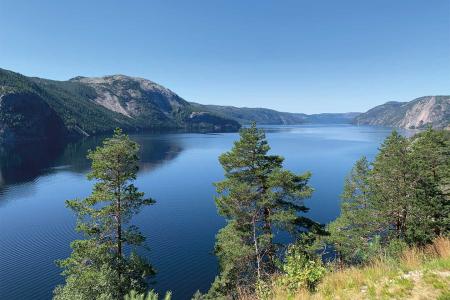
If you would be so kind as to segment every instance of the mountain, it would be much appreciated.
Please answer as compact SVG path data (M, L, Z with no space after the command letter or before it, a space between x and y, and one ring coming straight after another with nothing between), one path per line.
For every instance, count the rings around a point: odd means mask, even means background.
M290 113L261 108L239 108L230 106L206 105L188 102L170 90L150 80L122 75L115 75L100 77L76 77L66 81L58 81L26 76L0 68L0 141L17 141L39 139L63 139L67 137L75 137L109 133L118 126L129 132L136 132L148 130L171 130L180 129L194 131L236 131L241 126L255 121L259 124L288 125L307 123L350 123L358 113L330 114L314 114Z
M57 81L25 76L11 71L0 69L0 141L10 141L27 139L62 138L69 136L82 136L111 132L115 127L120 127L127 131L138 131L160 129L176 129L222 131L234 131L241 127L239 123L232 119L216 115L208 111L200 111L189 103L171 91L151 81L139 78L118 75L95 78L78 77L65 81Z
M307 115L307 123L326 124L324 123L335 124L348 124L352 123L355 118L356 117L362 113L358 112L348 112L346 113L324 113Z
M359 125L376 125L406 128L423 128L429 125L431 125L436 128L443 128L450 129L450 96L425 96L413 100L409 102L388 102L382 105L377 106L362 114L361 114L354 119L353 123Z
M291 125L309 123L351 123L356 116L361 113L333 113L311 114L280 112L272 109L260 108L235 107L231 106L209 105L204 105L191 102L191 103L195 109L208 111L217 115L223 116L235 120L244 125L249 124L254 121L263 125Z

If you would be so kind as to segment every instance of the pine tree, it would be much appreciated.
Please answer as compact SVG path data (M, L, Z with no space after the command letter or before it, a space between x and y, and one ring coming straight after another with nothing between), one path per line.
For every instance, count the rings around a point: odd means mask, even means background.
M435 237L450 232L450 139L446 137L444 132L434 130L430 127L425 132L418 134L412 139L411 148L413 167L416 175L415 204L414 202L413 218L407 234L410 242L424 244L429 242Z
M113 137L105 140L102 147L88 153L88 158L92 160L92 170L88 175L88 179L96 181L93 190L90 196L82 200L69 200L66 205L78 215L77 230L85 235L86 240L75 241L71 244L73 251L70 257L58 263L64 270L63 274L66 278L66 285L58 287L55 291L55 299L95 299L99 298L120 299L131 290L142 292L146 289L147 283L146 278L154 273L151 265L133 251L129 256L124 253L124 246L130 246L134 248L143 245L145 239L136 226L129 225L132 216L140 211L143 206L153 204L154 200L144 198L144 194L133 185L138 169L138 144L130 140L121 130L117 128Z
M310 196L313 190L308 185L310 173L297 175L282 168L283 158L275 155L267 155L270 149L263 130L258 129L253 122L252 127L241 129L240 134L240 139L234 143L233 148L220 156L219 160L225 171L225 179L215 184L219 195L216 199L219 214L226 218L228 224L217 234L216 249L216 254L219 258L220 272L210 291L210 296L225 295L233 293L238 286L249 286L262 279L276 270L277 253L282 245L276 244L273 239L276 231L285 231L296 237L303 230L317 224L298 214L307 211L302 200Z
M408 221L412 216L411 214L414 203L415 192L414 194L415 177L410 152L410 141L405 137L401 136L398 132L394 130L389 137L387 137L381 146L374 162L372 172L370 184L373 191L375 191L372 196L375 209L385 218L381 222L388 224L386 231L392 238L404 239L408 228Z
M369 163L365 157L358 160L345 181L343 193L341 195L341 209L340 216L326 227L330 235L324 238L325 242L332 245L336 255L336 259L340 262L349 264L362 262L367 259L368 249L371 242L381 230L383 226L380 220L378 212L373 206L371 199L371 192L369 183L370 177L370 170Z
M382 143L371 169L365 159L359 160L346 180L342 196L341 213L337 219L328 225L329 236L321 240L332 245L339 259L346 263L364 262L372 258L378 251L395 252L407 244L415 246L421 246L430 242L439 235L447 235L450 231L450 137L443 131L437 131L429 128L424 132L420 133L409 139L401 136L395 131Z

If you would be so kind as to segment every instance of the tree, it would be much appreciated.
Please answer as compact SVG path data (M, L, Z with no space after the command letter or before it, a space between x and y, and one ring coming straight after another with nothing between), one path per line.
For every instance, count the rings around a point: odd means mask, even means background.
M450 231L450 140L443 131L436 131L430 127L425 131L416 135L411 142L412 167L415 171L416 177L415 205L413 211L413 218L409 227L408 235L409 241L422 244L429 243L436 237Z
M409 140L394 130L385 140L381 146L374 162L370 181L371 187L374 192L372 198L374 207L384 218L381 222L388 224L385 232L392 238L397 238L404 239L408 228L408 221L412 217L411 211L414 204L415 190L415 183L416 177L412 165Z
M90 299L95 298L122 299L124 295L132 289L142 293L147 287L147 278L154 273L151 265L134 252L134 248L143 245L145 239L136 226L129 225L132 216L140 211L143 206L153 204L155 200L144 198L144 194L137 189L132 183L136 178L138 167L138 144L130 140L120 129L116 129L113 137L106 139L101 147L97 147L95 151L89 151L88 157L92 162L92 169L87 178L96 181L91 195L83 200L73 200L67 201L67 206L77 214L78 219L76 229L84 234L87 239L73 242L71 246L73 251L70 257L57 263L64 269L63 273L66 277L66 285L58 287L55 291L55 299ZM131 246L133 251L129 256L124 253L124 246Z
M348 264L362 263L370 259L370 250L373 243L377 243L386 226L380 213L374 206L372 201L373 192L370 186L371 169L366 157L362 157L355 164L350 173L345 180L343 192L341 195L341 209L339 217L327 226L328 235L323 238L324 243L333 245L332 249L335 254L335 258L339 263Z
M380 251L394 254L406 246L422 246L432 241L436 236L449 234L450 227L450 137L444 132L429 128L424 132L420 133L409 139L401 136L395 130L382 144L371 168L364 158L357 162L346 180L342 197L340 216L327 227L329 234L324 240L328 244L332 244L338 260L348 264L363 262L369 260Z
M304 205L302 200L312 195L312 188L307 185L311 173L297 175L282 168L283 158L276 155L267 155L270 149L263 130L258 129L254 123L248 128L241 129L239 140L235 142L233 148L220 156L219 160L225 171L225 179L215 184L219 195L215 198L219 214L226 218L227 224L217 235L215 251L219 260L220 272L210 291L210 296L233 294L238 286L250 286L257 281L276 271L277 254L283 245L275 243L273 238L276 231L286 231L296 238L302 230L318 224L298 214L308 210Z

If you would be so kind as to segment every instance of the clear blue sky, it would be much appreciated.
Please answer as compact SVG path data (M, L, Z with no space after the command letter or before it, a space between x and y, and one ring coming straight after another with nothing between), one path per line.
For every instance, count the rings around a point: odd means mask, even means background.
M168 0L152 1L116 0L38 1L0 0L0 67L13 70L27 75L63 80L79 75L96 76L119 73L147 78L164 85L188 100L203 103L272 108L284 111L312 113L325 112L365 111L373 106L392 100L407 101L420 96L435 94L450 94L450 0L384 0L339 0L278 1L250 0L192 0L178 1Z

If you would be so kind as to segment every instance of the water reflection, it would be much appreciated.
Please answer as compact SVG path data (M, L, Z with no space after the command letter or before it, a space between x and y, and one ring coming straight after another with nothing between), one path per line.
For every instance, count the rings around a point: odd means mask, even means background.
M59 171L64 170L76 173L86 173L90 167L90 162L86 156L89 149L94 149L101 144L106 135L101 137L92 137L70 142L54 142L50 143L42 142L25 143L18 145L0 145L0 201L2 200L1 196L7 187L28 183L33 183L38 177L51 174ZM183 149L180 140L176 138L176 135L155 135L153 136L132 136L140 145L140 167L141 171L149 171L177 157Z
M13 145L0 145L0 192L6 185L22 183L33 181L37 177L47 173L50 166L58 157L63 151L64 145L57 143L25 143L27 144Z

